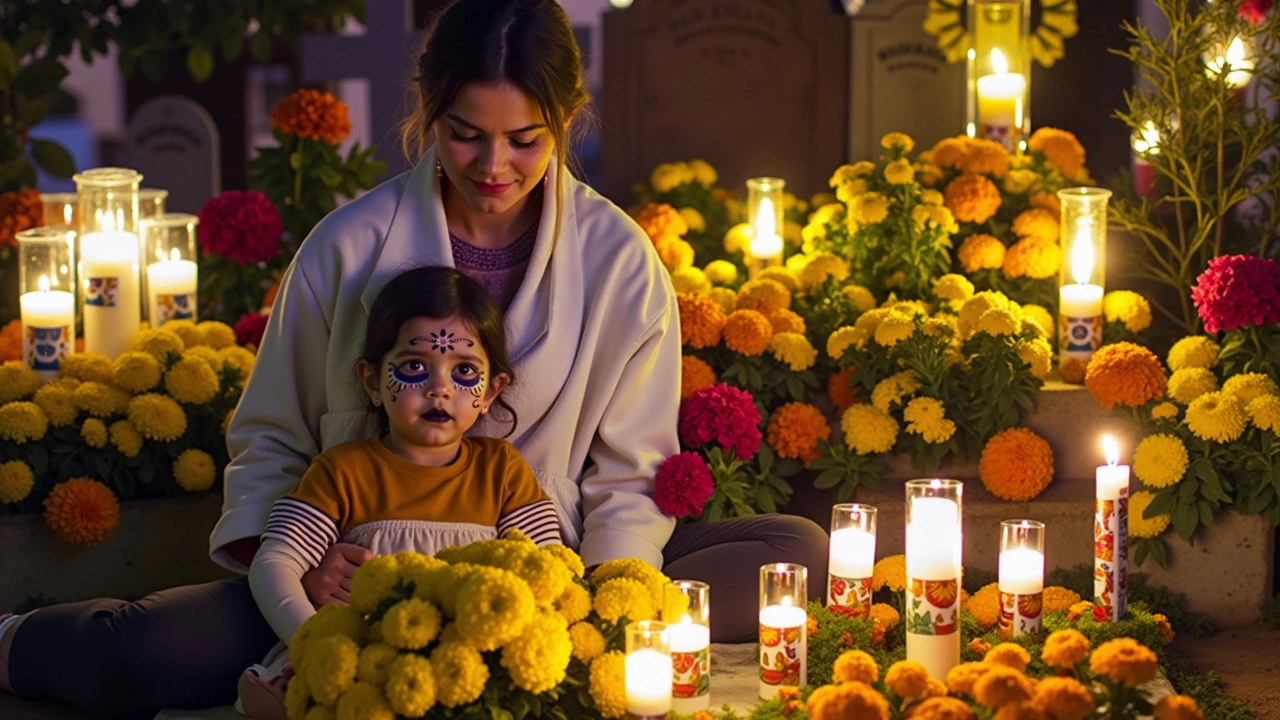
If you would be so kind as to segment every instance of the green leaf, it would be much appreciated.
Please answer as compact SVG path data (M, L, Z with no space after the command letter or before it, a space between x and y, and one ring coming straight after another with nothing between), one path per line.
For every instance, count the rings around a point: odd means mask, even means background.
M29 128L39 124L47 115L48 106L47 101L43 98L27 98L21 104L17 116L19 122Z
M59 144L53 141L34 138L31 142L31 157L41 168L54 177L65 178L71 177L75 172L75 162L69 152Z
M1135 543L1133 558L1135 565L1140 567L1145 560L1150 550L1151 545L1146 539L1142 539Z
M1172 513L1176 503L1176 497L1174 493L1168 492L1162 492L1157 494L1144 512L1144 518L1149 519L1158 515Z
M1187 503L1179 506L1172 516L1172 523L1179 536L1185 541L1189 541L1197 528L1199 520L1198 507L1196 503Z
M1200 501L1198 504L1199 512L1200 525L1209 526L1213 524L1213 510L1208 503L1204 501Z
M31 443L26 450L26 456L32 470L34 476L38 479L42 477L47 473L49 460L48 453L42 445Z
M0 41L0 90L7 91L10 87L19 70L16 56L13 48L8 42Z
M16 94L32 97L41 97L53 90L68 75L68 71L56 58L46 57L35 61L19 70L12 82L12 91Z
M200 83L206 82L212 74L215 66L214 55L207 45L194 45L188 52L186 58L187 69L193 79Z
M1159 566L1163 568L1167 567L1166 549L1163 541L1158 538L1153 538L1151 545L1152 555Z
M845 471L841 468L832 468L822 472L814 479L813 484L816 489L828 489L834 487L844 479Z

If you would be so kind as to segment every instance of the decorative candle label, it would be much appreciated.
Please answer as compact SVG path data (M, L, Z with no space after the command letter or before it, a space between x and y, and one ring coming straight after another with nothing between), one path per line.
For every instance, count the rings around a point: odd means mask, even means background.
M195 293L184 293L182 294L156 294L155 299L155 315L150 322L157 327L169 320L194 319Z
M1063 315L1060 320L1060 348L1063 358L1076 357L1087 360L1101 347L1102 327L1102 316L1082 317L1071 317Z
M760 679L763 684L771 686L801 686L801 681L804 646L803 627L799 626L783 628L760 625L759 631L760 645Z
M1040 632L1043 601L1043 593L1019 594L1000 592L1000 609L998 621L998 634L1004 639Z
M36 371L56 371L60 369L60 362L69 355L71 331L69 326L55 327L39 327L27 326L24 341L24 354L27 366Z
M1128 487L1120 488L1120 498L1116 500L1095 500L1095 563L1094 618L1098 621L1115 621L1123 617L1127 609L1127 537L1128 515Z
M828 609L835 614L853 618L862 617L869 614L872 602L872 578L846 578L831 574L829 576Z
M1014 147L1014 129L1009 125L996 125L984 123L980 125L980 137L1000 143L1007 150L1012 150Z
M959 579L939 580L924 580L909 578L907 584L907 632L920 635L935 636L948 635L958 632L959 596Z
M673 681L673 697L679 699L688 699L704 696L709 693L709 647L693 652L671 652L674 676Z
M119 283L119 277L90 277L87 284L84 302L86 306L103 307L117 307Z

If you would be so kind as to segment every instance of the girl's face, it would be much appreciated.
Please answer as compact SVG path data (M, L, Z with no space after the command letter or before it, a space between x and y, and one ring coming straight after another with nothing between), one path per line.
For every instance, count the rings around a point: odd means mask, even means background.
M385 408L389 421L388 448L408 461L424 465L446 465L454 460L462 436L492 404L509 379L503 374L491 377L488 356L476 333L456 317L441 319L416 317L403 324L394 347L383 357L381 367L375 368L362 361L358 368L361 381L374 404Z
M447 179L469 206L479 213L500 214L511 209L528 196L546 174L554 147L554 142L536 100L508 81L493 84L470 84L463 87L452 104L435 124L434 129L439 158Z

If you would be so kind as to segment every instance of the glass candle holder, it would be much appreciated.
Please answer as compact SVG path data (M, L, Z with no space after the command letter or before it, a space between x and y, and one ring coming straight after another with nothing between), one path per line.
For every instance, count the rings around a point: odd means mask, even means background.
M753 232L746 254L746 261L749 277L753 278L766 267L782 265L784 242L781 234L785 224L783 201L784 180L777 178L762 177L747 179L747 216L752 225Z
M1074 362L1087 364L1102 343L1102 310L1105 287L1105 268L1108 201L1112 192L1102 188L1076 187L1062 190L1057 193L1061 205L1060 233L1063 260L1060 271L1059 314L1059 347L1060 363Z
M876 544L877 507L852 502L833 505L829 549L829 573L827 595L827 605L833 612L850 617L860 617L869 615L872 602L872 583Z
M86 352L103 354L112 360L129 349L140 328L142 296L139 267L140 243L137 233L138 195L141 173L121 168L95 168L73 176L77 186L77 215L81 230L78 241L85 344Z
M998 622L998 634L1005 639L1041 631L1045 564L1044 547L1045 524L1031 520L1004 520L1001 525L1001 545L998 566L998 585L1000 600L1000 612Z
M672 705L672 659L668 642L667 626L662 622L644 621L629 624L625 629L625 701L626 711L630 716L642 718L663 717L670 712Z
M72 259L73 229L65 227L41 227L16 233L19 258L19 300L22 328L24 362L46 381L57 377L63 360L75 351L75 268Z
M42 226L66 226L74 230L77 226L77 209L78 199L76 193L61 192L57 193L41 193L42 215Z
M800 688L807 684L807 567L797 564L778 563L761 566L760 571L759 626L760 664L759 695L760 699L772 699L783 686Z
M1095 562L1094 619L1100 621L1116 621L1123 617L1127 609L1128 506L1130 466L1119 464L1119 446L1110 435L1104 435L1102 443L1107 464L1098 467L1096 472L1095 529L1094 555Z
M198 277L196 258L196 236L197 216L183 213L165 213L154 217L141 219L140 224L146 269L145 285L148 298L148 317L153 327L159 327L169 320L180 319L196 320Z
M906 482L906 596L905 600L907 637L906 644L907 658L922 664L934 679L944 683L948 671L960 662L959 595L962 572L962 482L948 479L919 479Z
M666 622L673 669L673 710L686 715L710 707L710 676L709 585L703 582L678 579L667 585L665 590L676 601L665 603L663 621Z
M139 192L139 220L153 218L166 212L167 197L169 193L167 189L151 188L141 188Z
M967 61L967 129L968 135L998 141L1010 151L1025 150L1029 127L1029 96L1031 57L1029 50L1030 0L967 0L968 22L972 40Z

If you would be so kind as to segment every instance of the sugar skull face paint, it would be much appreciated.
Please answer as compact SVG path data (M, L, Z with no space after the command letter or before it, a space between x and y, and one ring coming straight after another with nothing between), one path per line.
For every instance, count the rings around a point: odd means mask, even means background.
M479 410L485 389L485 374L483 370L476 370L472 373L469 369L466 373L455 371L453 378L453 384L455 389L462 393L470 394L473 398L472 407Z
M398 394L406 390L411 390L419 388L426 384L430 376L430 372L426 368L425 364L417 360L409 360L404 362L399 366L392 362L387 362L387 371L386 388L390 394L389 402L395 402Z
M454 344L464 344L468 348L474 348L476 344L471 338L457 336L455 333L450 332L446 329L441 329L439 333L433 332L429 333L429 337L419 336L412 339L410 343L416 345L419 341L430 343L431 350L437 350L442 354L454 349Z

